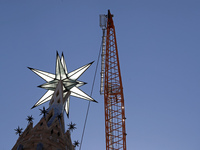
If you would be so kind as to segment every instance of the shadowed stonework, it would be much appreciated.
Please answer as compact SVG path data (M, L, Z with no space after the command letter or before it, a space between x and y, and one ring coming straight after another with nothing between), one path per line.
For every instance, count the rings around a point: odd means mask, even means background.
M63 105L64 101L63 99L62 82L60 81L57 86L51 100L50 101L50 105L46 115L44 115L38 123L33 127L33 123L31 122L30 122L25 130L19 137L16 143L12 149L13 150L65 150L74 150L74 147L71 141L70 131L69 133L68 129L65 133L63 113Z

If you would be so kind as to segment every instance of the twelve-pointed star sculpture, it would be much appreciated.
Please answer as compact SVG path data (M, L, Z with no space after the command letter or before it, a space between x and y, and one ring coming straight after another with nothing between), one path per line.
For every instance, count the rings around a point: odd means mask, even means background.
M32 108L36 107L50 100L51 100L52 97L57 85L60 80L63 82L63 98L70 90L70 95L73 96L87 100L95 102L98 102L93 99L93 98L89 96L78 88L79 87L87 83L76 80L90 67L93 62L92 62L77 69L69 73L68 73L63 53L62 54L61 59L59 56L57 51L56 66L56 68L55 75L50 73L35 69L28 67L28 68L46 81L47 82L39 86L37 86L48 90L35 104ZM66 100L64 105L67 116L69 117L69 106L70 100L69 96L67 100Z

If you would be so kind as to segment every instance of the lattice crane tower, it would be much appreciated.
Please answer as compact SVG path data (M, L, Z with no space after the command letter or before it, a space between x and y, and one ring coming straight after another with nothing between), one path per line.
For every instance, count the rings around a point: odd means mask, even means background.
M102 27L103 33L102 42L102 46L101 79L101 86L100 90L101 94L104 94L104 98L105 120L105 126L106 146L106 150L126 150L126 138L125 119L124 100L122 82L120 68L118 53L116 38L114 22L113 21L113 16L110 12L110 10L108 10L108 14L106 15L100 15L100 27ZM106 31L106 36L105 33L105 29Z

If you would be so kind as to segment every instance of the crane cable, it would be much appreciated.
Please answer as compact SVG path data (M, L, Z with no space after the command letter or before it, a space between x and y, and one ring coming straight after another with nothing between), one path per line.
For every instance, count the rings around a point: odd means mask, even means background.
M94 76L93 81L91 92L90 96L92 96L93 91L94 87L94 85L96 77L98 67L100 56L101 51L102 47L103 39L100 46L100 48L98 56L97 63ZM80 146L79 150L81 150L82 143L85 130L87 119L90 105L90 101L89 101L87 110L86 115L85 121L84 125L81 139Z

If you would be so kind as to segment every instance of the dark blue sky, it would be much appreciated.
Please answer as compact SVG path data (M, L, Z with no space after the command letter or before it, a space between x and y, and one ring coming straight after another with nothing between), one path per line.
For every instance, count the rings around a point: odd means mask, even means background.
M114 15L114 20L116 31L123 84L124 89L127 137L127 149L132 150L200 150L200 126L200 41L200 0L124 0L103 0L99 1L93 0L28 0L0 0L0 48L1 52L0 59L1 80L0 89L1 133L0 138L1 144L1 149L6 150L11 149L15 143L18 137L13 130L19 126L25 129L27 125L25 118L29 115L34 115L34 125L41 119L39 109L44 106L48 107L48 103L31 110L31 108L35 103L46 91L36 87L45 82L26 68L31 67L54 73L55 72L56 50L60 53L64 53L69 72L94 60L96 62L81 76L80 80L89 83L80 89L90 94L96 64L101 41L102 32L99 26L99 14L106 14L109 8ZM103 96L99 95L100 68L99 68L92 97L96 99L99 103L91 103L82 149L85 150L100 150L105 149L104 126L104 113ZM71 121L77 124L77 129L72 134L72 140L81 140L81 136L88 102L77 98L71 98L70 113L70 118L65 120L67 125Z

